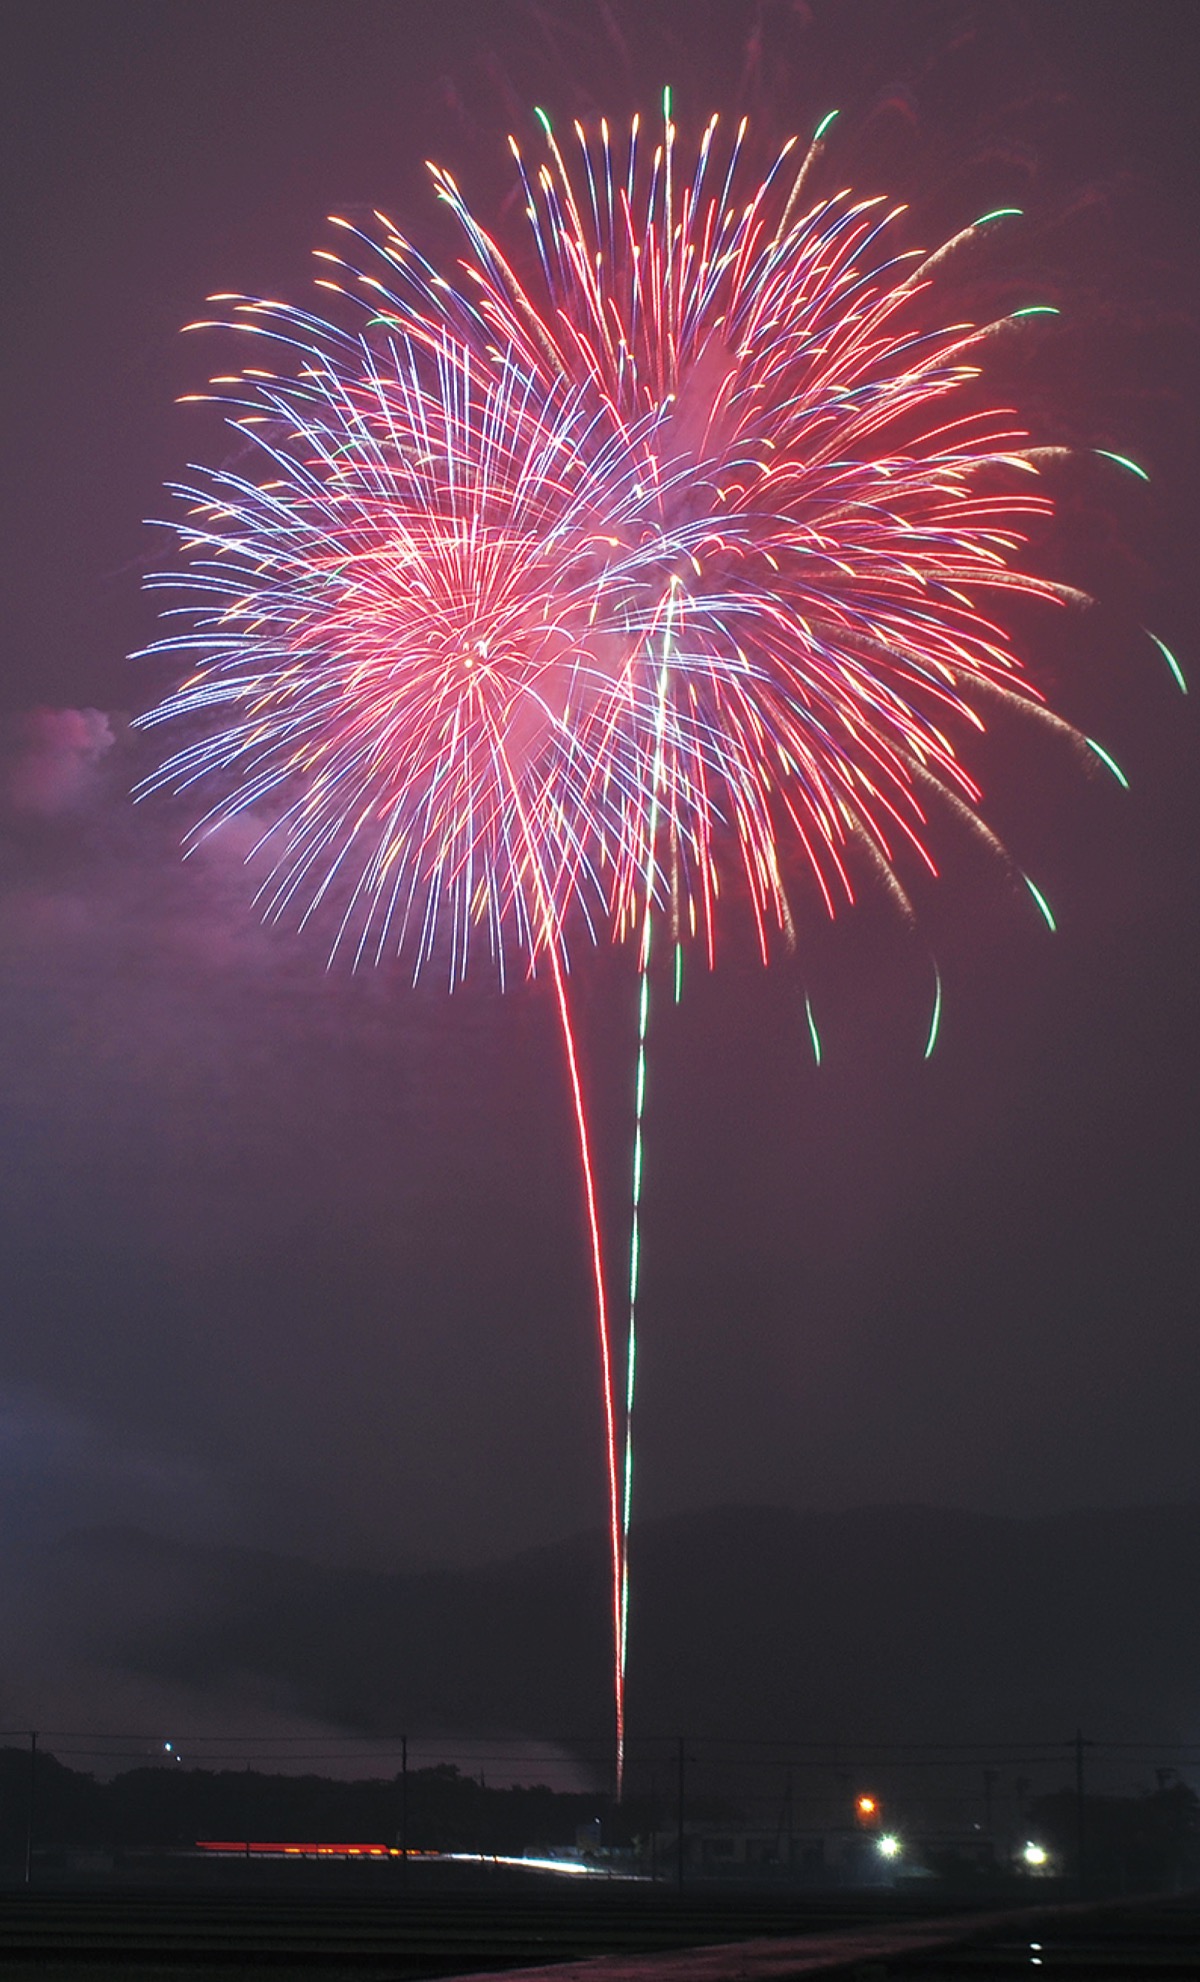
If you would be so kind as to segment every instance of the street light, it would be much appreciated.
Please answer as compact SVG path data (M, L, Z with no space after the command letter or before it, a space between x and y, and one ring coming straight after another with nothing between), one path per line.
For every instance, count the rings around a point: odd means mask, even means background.
M877 1841L877 1849L886 1860L893 1860L901 1854L902 1846L900 1838L894 1834L888 1834L881 1836Z

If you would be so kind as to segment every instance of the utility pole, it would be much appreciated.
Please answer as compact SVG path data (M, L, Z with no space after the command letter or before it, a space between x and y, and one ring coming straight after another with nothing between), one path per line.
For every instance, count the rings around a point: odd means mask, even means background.
M24 1884L30 1886L32 1879L36 1798L37 1731L31 1731L28 1785L26 1846L24 1874Z
M1013 1787L1015 1815L1015 1834L1010 1836L1009 1843L1020 1850L1027 1840L1026 1819L1026 1811L1031 1785L1030 1778L1020 1776L1015 1779Z
M684 1740L681 1735L677 1740L677 1889L683 1891L685 1875L685 1840L684 1817L685 1781L685 1761Z
M401 1735L401 1786L400 1809L400 1839L403 1871L407 1874L409 1858L408 1843L408 1772L407 1737Z
M1084 1780L1084 1740L1081 1729L1077 1729L1074 1743L1075 1753L1076 1848L1076 1876L1078 1891L1081 1897L1086 1888L1085 1869L1085 1803Z
M782 1859L790 1872L794 1871L794 1833L793 1778L792 1771L789 1767L786 1778L783 1803L776 1843L777 1859ZM786 1835L786 1859L783 1855L783 1847Z

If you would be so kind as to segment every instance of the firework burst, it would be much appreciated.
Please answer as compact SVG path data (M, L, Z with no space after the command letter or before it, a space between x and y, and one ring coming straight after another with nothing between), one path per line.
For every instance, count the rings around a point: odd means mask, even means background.
M197 835L246 810L261 822L259 900L271 917L328 915L332 947L362 961L402 954L461 979L482 936L499 973L550 971L566 1048L587 1209L606 1420L618 1781L622 1767L643 1121L652 931L669 929L677 984L686 944L714 959L721 880L740 875L765 961L772 929L795 941L794 892L806 875L829 913L853 898L856 870L879 873L903 904L906 866L935 871L931 819L947 813L990 839L958 742L984 725L977 703L997 696L1040 704L988 602L1012 591L1058 603L1076 596L1017 563L1030 522L1048 512L1037 455L1012 414L978 405L983 347L1002 325L944 324L932 298L947 259L1004 216L989 214L929 255L900 246L900 212L879 199L810 196L829 119L806 150L786 145L766 178L745 190L745 124L722 151L716 117L685 156L667 100L661 137L577 133L569 158L546 123L546 162L530 169L513 143L533 236L525 268L479 225L449 174L433 167L435 188L461 224L467 249L453 285L384 217L367 230L337 219L349 252L322 251L322 286L366 310L350 327L274 301L222 295L208 323L235 327L269 361L211 381L240 439L239 462L182 486L184 567L151 581L181 594L183 619L149 651L186 659L191 675L145 722L195 721L147 788L212 787ZM633 936L640 977L630 1280L623 1359L614 1352L587 1116L567 992L572 942Z

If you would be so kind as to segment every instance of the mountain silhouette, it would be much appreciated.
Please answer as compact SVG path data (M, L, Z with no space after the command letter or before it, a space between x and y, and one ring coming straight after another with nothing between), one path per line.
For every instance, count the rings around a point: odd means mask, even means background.
M1082 1725L1096 1740L1170 1742L1194 1738L1200 1718L1200 1506L1156 1507L1005 1518L911 1506L825 1512L734 1505L647 1523L634 1534L629 1697L631 1733L771 1741L1061 1741ZM105 1683L152 1696L241 1705L367 1735L440 1732L602 1743L609 1729L608 1565L605 1538L588 1534L480 1567L390 1572L331 1567L261 1551L194 1545L125 1528L75 1532L41 1557L37 1581L44 1631L92 1676L72 1710L96 1714Z

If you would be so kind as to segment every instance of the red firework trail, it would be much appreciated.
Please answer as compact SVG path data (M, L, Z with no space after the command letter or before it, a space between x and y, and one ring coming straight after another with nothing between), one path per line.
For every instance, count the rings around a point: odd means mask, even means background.
M212 789L197 836L242 813L258 824L259 899L269 918L329 918L332 952L371 962L400 954L459 983L481 938L498 973L551 971L569 1073L586 1206L605 1410L618 1786L622 1778L643 1115L652 925L670 927L677 983L685 944L713 960L721 883L739 873L765 962L772 928L796 942L790 875L808 876L828 913L854 897L853 868L880 876L905 910L905 865L936 871L930 840L938 819L967 825L996 849L955 737L984 728L980 704L1015 700L1115 764L1045 708L983 598L1015 592L1060 604L1080 596L1019 567L1028 524L1051 509L1038 481L1045 459L1009 411L979 405L986 342L1050 305L1030 304L993 323L942 323L930 297L946 264L1015 210L984 215L931 254L902 246L901 207L810 190L830 119L804 152L789 142L763 180L743 192L746 124L721 153L717 117L685 155L666 98L661 138L577 134L570 162L543 117L549 159L530 172L514 142L535 250L524 269L477 222L448 173L430 168L466 239L453 285L381 214L370 231L335 221L355 241L353 260L321 250L323 288L366 308L351 327L283 303L227 294L209 300L264 360L210 382L240 440L236 461L177 487L184 566L150 581L182 595L181 618L148 652L185 658L191 674L144 722L187 721L190 733L143 789ZM636 935L640 990L629 1315L620 1410L591 1143L568 994L571 944Z

